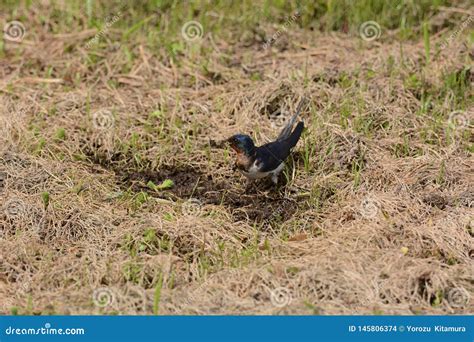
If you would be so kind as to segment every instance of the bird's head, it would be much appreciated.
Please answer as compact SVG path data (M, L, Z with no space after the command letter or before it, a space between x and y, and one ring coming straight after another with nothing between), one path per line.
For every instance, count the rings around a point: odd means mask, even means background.
M250 136L241 134L238 134L231 137L227 140L229 143L232 149L233 149L238 153L242 153L246 155L246 156L250 156L254 154L255 150L255 146L253 141Z

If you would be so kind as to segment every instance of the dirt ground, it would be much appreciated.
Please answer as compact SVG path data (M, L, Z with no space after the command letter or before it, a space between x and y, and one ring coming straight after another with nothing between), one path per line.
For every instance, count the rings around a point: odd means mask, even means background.
M290 23L269 47L264 47L257 31L246 31L230 42L204 31L200 40L184 43L177 62L166 50L149 50L145 39L130 40L130 46L113 38L118 34L113 26L103 36L106 42L94 51L86 45L98 30L55 33L37 19L30 20L22 42L5 40L0 65L0 126L0 312L4 314L386 314L474 314L474 199L473 68L474 49L465 40L467 29L443 46L451 30L430 35L429 62L423 38L400 42L394 31L383 30L380 39L368 41L353 33L311 31ZM264 179L247 188L244 178L233 170L234 154L222 141L237 132L249 134L261 145L276 137L282 125L303 96L311 101L301 115L307 127L276 187ZM268 36L283 26L261 25Z

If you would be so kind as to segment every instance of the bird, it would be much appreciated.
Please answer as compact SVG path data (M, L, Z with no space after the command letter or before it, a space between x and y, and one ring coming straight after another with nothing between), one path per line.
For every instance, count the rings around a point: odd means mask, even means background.
M298 142L304 129L304 121L299 121L293 130L293 127L306 102L304 98L298 105L296 112L290 119L278 136L275 141L256 147L251 137L244 134L237 134L230 137L227 141L232 149L237 153L236 159L235 168L243 174L250 181L263 178L270 176L272 181L275 185L278 183L278 177L285 165L284 162L290 154L292 149Z

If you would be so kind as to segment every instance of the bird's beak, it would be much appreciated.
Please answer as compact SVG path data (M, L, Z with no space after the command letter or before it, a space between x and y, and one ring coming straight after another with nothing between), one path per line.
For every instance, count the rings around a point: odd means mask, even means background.
M238 146L236 143L235 139L232 137L225 140L230 146L233 150L239 154L240 153L242 153L242 151Z

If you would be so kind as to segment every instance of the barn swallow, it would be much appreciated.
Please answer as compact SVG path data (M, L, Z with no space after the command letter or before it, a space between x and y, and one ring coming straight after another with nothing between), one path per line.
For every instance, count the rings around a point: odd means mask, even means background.
M298 142L304 128L303 121L298 122L294 130L293 129L295 122L303 107L305 101L303 98L300 102L295 113L280 133L276 140L259 147L256 147L251 137L243 134L237 134L227 139L231 147L237 154L236 162L235 166L247 179L251 180L258 179L270 176L274 184L278 184L278 176L284 167L284 161L289 155L292 149Z

